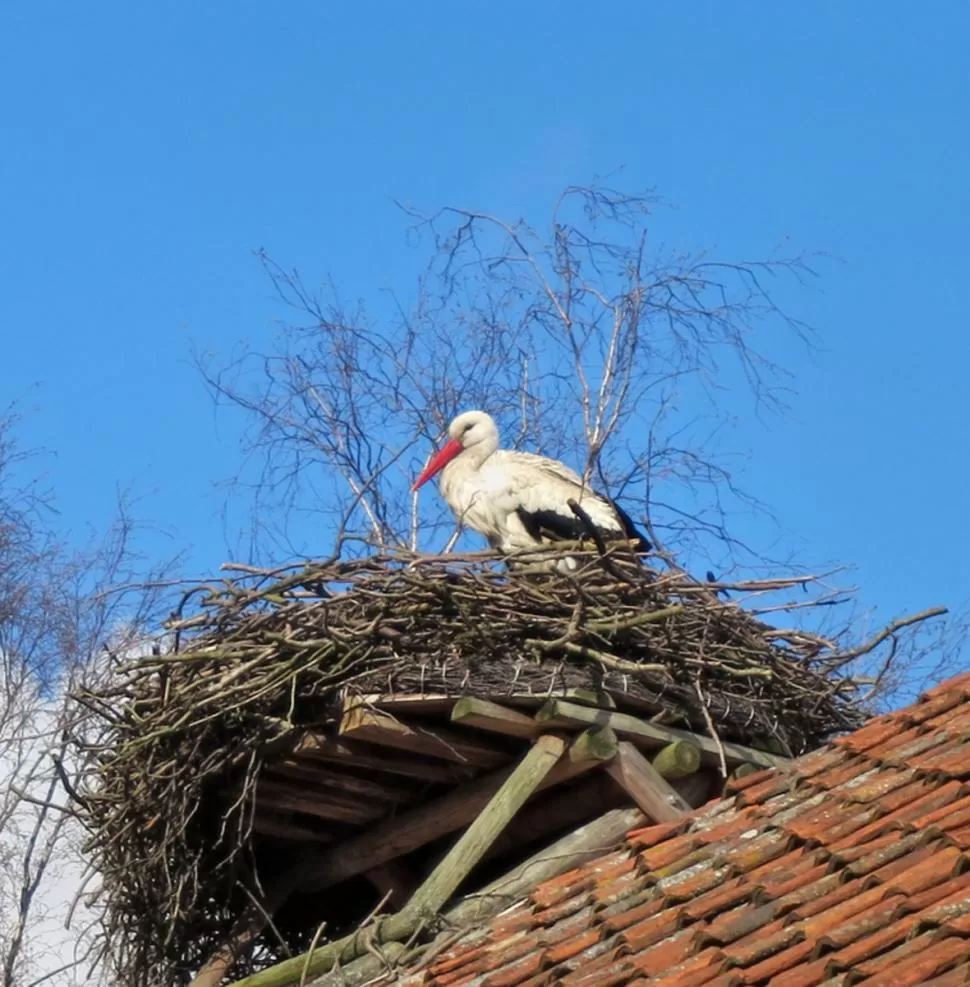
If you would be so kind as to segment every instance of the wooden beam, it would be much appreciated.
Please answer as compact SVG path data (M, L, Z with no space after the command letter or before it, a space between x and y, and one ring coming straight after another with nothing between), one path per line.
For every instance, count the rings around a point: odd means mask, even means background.
M618 756L607 766L607 772L627 793L645 814L658 823L677 821L691 809L687 802L677 793L631 742L625 740L619 744Z
M389 715L363 706L356 706L343 713L339 734L346 739L355 739L417 754L427 755L451 762L481 768L493 768L509 761L508 754L441 728L408 724Z
M696 744L690 741L683 741L677 740L662 748L652 759L653 766L661 776L669 780L686 777L694 773L699 769L701 762L701 750Z
M399 803L413 800L417 793L413 788L348 773L333 772L311 758L290 758L272 762L266 776L274 776L276 781L282 778L295 779L305 783L315 791L334 791L343 796L353 796L361 799L391 803Z
M586 730L578 736L571 746L569 752L570 759L581 762L589 760L600 761L608 761L617 755L618 747L618 740L614 731L608 727L594 727Z
M324 736L310 732L305 735L294 750L294 754L307 755L315 760L337 764L350 768L406 777L426 782L452 784L470 777L476 772L474 768L429 761L397 755L390 755L386 749L380 750L366 745Z
M498 836L534 792L567 750L567 740L553 735L546 735L539 738L507 778L467 829L408 902L407 909L431 916L435 915L468 876Z
M295 785L277 781L265 777L259 780L256 790L256 805L278 810L301 812L321 819L359 825L367 824L387 815L392 806L378 802L370 802L339 795L336 791L315 790L305 785Z
M434 841L471 823L507 779L512 769L503 768L473 780L436 799L406 809L393 818L379 823L324 852L306 873L304 887L306 891L319 891ZM579 762L564 757L544 778L537 789L542 790L565 782L599 766L601 762L592 760Z
M542 730L534 718L525 714L489 701L472 697L465 697L457 701L451 711L451 721L460 725L522 739L534 739Z
M699 747L705 763L719 764L722 750L728 765L748 762L764 767L786 767L792 762L785 758L726 741L721 743L710 737L648 722L627 714L594 709L552 698L536 713L536 720L548 727L609 726L621 737L653 749L665 746L677 740L690 742Z
M293 819L291 812L276 813L257 805L253 820L253 831L262 836L296 842L314 843L320 845L333 842L334 837L330 834L318 831Z
M720 797L723 787L723 780L718 769L708 767L686 777L672 780L671 785L692 808L696 809L714 797Z

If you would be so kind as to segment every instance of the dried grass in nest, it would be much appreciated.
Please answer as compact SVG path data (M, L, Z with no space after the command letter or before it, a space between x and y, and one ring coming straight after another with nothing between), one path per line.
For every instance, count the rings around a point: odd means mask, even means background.
M235 568L235 578L189 591L171 627L179 643L175 652L130 660L108 689L78 697L103 720L99 764L86 783L84 811L93 834L89 849L101 874L108 907L108 938L125 984L177 984L224 942L252 884L249 797L262 763L289 749L307 725L321 726L341 691L382 692L447 691L497 696L587 683L619 689L668 709L672 718L704 732L710 720L722 737L765 743L796 754L863 722L858 689L840 670L853 655L808 632L778 632L680 572L660 573L618 556L603 560L587 552L580 572L569 577L548 571L510 572L491 554L437 557L398 555L325 563L269 572ZM278 924L260 942L263 960L286 955L276 936L289 937ZM744 583L747 591L780 589L784 583Z

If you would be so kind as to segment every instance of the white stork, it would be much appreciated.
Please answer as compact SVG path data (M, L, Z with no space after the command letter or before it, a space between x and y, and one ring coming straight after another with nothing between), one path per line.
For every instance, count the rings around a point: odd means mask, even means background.
M448 429L449 441L433 456L412 487L415 491L440 471L439 491L460 522L485 536L492 547L507 553L528 549L557 540L578 540L590 536L589 525L570 508L568 501L576 501L603 540L636 540L640 551L648 551L650 546L624 511L586 486L580 476L560 462L531 453L499 449L499 433L493 418L483 411L466 411L453 420Z

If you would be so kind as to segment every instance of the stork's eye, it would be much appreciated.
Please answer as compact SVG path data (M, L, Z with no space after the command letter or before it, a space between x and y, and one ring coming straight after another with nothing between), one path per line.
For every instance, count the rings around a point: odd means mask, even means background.
M463 429L463 434L467 434L474 426L474 423L467 423Z

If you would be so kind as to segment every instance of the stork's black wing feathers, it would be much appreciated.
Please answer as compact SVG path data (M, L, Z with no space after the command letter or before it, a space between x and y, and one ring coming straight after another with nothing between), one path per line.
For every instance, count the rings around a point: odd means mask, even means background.
M581 520L573 515L566 516L554 510L543 510L530 512L519 506L516 511L517 516L530 537L539 543L543 540L567 540L578 541L590 534Z
M628 539L633 540L637 542L637 551L643 553L651 551L652 545L648 539L641 533L632 519L628 514L617 502L610 500L610 503L622 524L624 529L624 533Z

